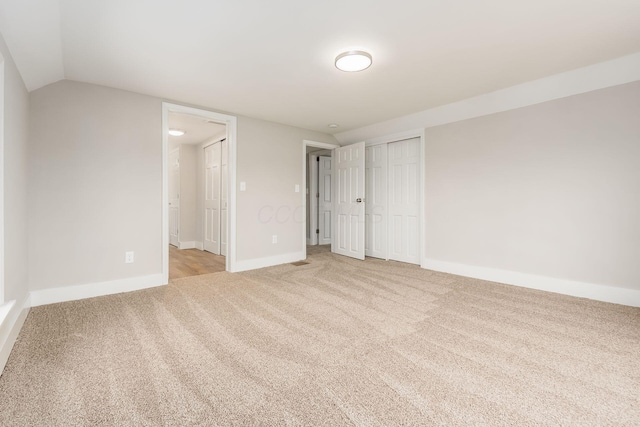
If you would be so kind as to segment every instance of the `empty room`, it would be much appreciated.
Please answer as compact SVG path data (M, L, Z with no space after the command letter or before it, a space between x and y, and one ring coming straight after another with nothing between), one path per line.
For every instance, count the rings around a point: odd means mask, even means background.
M227 426L401 426L640 425L640 4L637 0L441 1L336 1L0 0L0 426Z

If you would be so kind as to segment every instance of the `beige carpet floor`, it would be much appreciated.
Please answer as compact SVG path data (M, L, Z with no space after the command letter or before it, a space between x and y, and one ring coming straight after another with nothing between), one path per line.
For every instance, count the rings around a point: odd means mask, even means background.
M405 264L369 259L365 262L351 260L314 248L304 266L285 265L241 274L218 273L176 280L166 287L35 308L31 310L0 381L0 425L175 425L307 425L311 426L442 425L598 425L640 425L640 309L631 308L436 273Z

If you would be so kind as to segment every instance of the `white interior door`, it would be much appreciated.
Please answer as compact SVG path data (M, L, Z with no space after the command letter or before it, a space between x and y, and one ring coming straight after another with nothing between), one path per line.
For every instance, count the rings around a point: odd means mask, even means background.
M365 237L364 205L365 189L365 146L363 142L335 149L333 154L334 166L335 199L333 221L334 234L332 241L332 251L338 254L364 260L365 253L364 249Z
M221 176L220 183L221 187L220 210L221 214L220 219L220 255L227 256L227 217L228 195L228 143L226 139L221 142Z
M204 249L215 254L220 254L220 199L221 157L221 144L219 142L208 146L204 149L205 153L205 204L204 245Z
M328 156L319 156L318 198L318 245L324 245L331 244L331 227L333 203L332 198L332 188L331 184L332 178L332 158Z
M365 166L366 170L365 175L366 188L365 207L365 222L366 226L365 239L365 252L366 256L387 259L387 206L387 196L388 192L387 181L387 143L375 146L367 147L365 151Z
M169 213L169 243L179 248L179 229L180 207L180 174L179 151L179 147L170 152L168 157L169 167L169 183L168 187Z
M420 138L415 138L388 144L389 186L389 259L416 264L420 264L420 244L419 197Z
M318 245L318 216L319 218L318 209L319 200L318 181L318 177L319 159L317 155L312 154L308 154L307 181L307 206L308 210L306 220L307 222L306 227L307 245Z

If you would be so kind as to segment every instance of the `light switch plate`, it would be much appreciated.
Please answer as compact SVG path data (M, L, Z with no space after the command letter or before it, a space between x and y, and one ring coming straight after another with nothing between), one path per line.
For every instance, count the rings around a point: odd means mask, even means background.
M246 191L246 182L240 182L240 191Z

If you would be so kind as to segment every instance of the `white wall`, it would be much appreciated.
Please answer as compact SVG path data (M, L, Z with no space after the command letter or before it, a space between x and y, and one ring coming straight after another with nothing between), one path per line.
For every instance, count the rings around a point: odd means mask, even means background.
M4 274L5 300L21 300L26 296L28 289L27 212L28 129L29 115L29 95L2 36L0 36L0 52L4 58L4 217L4 271L0 274Z
M426 129L426 258L454 263L513 271L581 282L640 290L640 137L640 82L635 82L482 117Z
M161 123L162 99L79 82L62 81L31 92L31 117L29 185L29 254L31 291L81 284L89 284L161 273L161 195L162 187L161 164ZM237 236L237 260L248 260L302 251L299 222L290 217L281 223L275 220L259 221L258 214L263 206L285 206L292 210L300 206L300 194L294 192L294 184L300 184L303 138L335 143L333 137L315 132L238 116L237 159L237 181L247 181L248 191L238 193ZM136 252L136 263L124 264L124 253L131 250ZM280 244L271 245L271 234L279 234Z
M238 233L237 240L237 260L241 261L302 252L301 223L304 219L304 208L301 204L301 194L294 191L295 185L299 184L303 192L302 173L302 143L303 139L338 144L332 136L264 121L240 117L238 121L238 166L237 183L246 182L247 190L237 194ZM272 235L278 235L278 244L272 244Z
M197 184L196 180L197 172L197 152L199 147L194 145L180 144L180 242L189 242L202 241L202 236L197 236L196 203L196 198Z
M30 289L35 290L116 280L161 272L161 197L162 193L161 100L132 93L84 83L62 81L31 92L29 232ZM125 251L135 251L135 263L124 264Z

